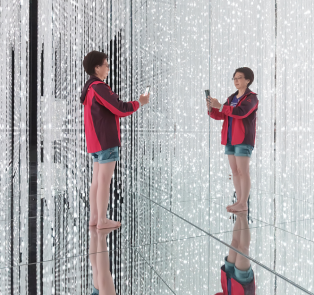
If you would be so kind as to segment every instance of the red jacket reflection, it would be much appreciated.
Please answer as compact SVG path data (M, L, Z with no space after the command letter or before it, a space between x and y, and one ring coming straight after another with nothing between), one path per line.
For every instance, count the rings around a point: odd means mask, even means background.
M225 266L224 264L221 268L221 284L223 291L224 292L217 293L214 295L255 295L255 290L256 288L255 283L255 279L253 276L253 280L250 283L243 285L233 278L228 278L225 271Z

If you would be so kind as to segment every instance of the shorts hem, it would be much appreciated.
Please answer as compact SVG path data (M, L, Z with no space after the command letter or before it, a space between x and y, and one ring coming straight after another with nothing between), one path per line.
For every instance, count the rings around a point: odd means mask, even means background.
M103 164L116 161L119 161L119 158L111 158L113 159L99 160L98 161L99 164Z
M251 155L249 154L250 155L246 154L234 154L235 156L240 157L247 157L251 158Z
M234 155L234 152L225 152L226 155Z

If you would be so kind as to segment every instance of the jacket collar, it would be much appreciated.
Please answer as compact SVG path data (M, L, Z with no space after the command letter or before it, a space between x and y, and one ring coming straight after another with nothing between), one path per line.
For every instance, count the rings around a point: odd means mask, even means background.
M246 96L252 92L249 88L247 88L240 101L246 97ZM228 98L228 103L230 104L231 101L229 100L231 99L236 95L237 95L239 91L238 90L230 96Z

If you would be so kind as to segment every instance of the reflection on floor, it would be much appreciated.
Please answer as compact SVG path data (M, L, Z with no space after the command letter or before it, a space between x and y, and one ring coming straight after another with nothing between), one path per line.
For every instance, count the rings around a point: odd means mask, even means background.
M183 214L186 208L197 208L200 204L197 200L182 204L173 204L171 209L162 202L157 202L139 194L131 205L124 204L124 209L115 208L116 211L122 210L130 212L134 204L138 205L136 226L132 225L131 217L123 212L116 212L116 216L121 216L122 227L117 230L98 230L94 227L88 227L88 209L80 222L71 216L71 210L56 212L56 219L59 223L50 228L50 232L44 231L43 255L40 263L23 263L24 244L20 245L20 259L14 258L11 269L5 255L9 249L1 247L0 273L1 277L1 294L10 288L12 282L15 289L21 294L26 286L15 280L14 276L35 267L38 275L38 293L45 294L97 294L97 290L102 294L215 294L223 291L228 281L235 294L241 294L239 290L246 290L246 294L262 294L313 294L313 278L314 266L310 254L314 247L313 230L314 221L311 217L299 219L296 215L294 220L288 223L276 223L261 216L257 218L255 212L232 214L226 212L225 207L232 199L223 197L209 200L209 207L200 210L208 210L208 214L195 221L190 219L188 214ZM0 220L1 233L11 232L10 224L5 220ZM251 197L266 199L265 194L253 191ZM13 226L27 222L22 215L19 221L13 220ZM228 263L224 262L228 255ZM246 271L251 267L252 271ZM2 239L1 245L5 244Z

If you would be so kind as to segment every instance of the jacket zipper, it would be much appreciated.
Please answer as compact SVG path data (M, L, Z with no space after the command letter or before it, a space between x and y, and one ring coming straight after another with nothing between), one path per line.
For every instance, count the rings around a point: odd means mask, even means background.
M234 145L232 144L234 139L233 140L234 136L233 138L233 132L234 126L233 128L234 124L233 126L233 119L232 122L232 130L231 134L232 136L231 145ZM239 101L238 102L236 106L237 107L239 103L245 99L248 95L248 94L245 96ZM230 107L230 104L229 105Z

